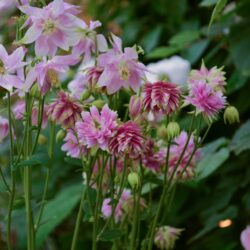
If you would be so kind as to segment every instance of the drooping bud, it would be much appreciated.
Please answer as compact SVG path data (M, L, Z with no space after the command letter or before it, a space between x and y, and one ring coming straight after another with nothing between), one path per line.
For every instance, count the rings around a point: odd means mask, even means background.
M56 138L56 142L62 141L65 137L66 135L66 131L62 129L60 129L57 133Z
M181 233L184 229L180 229L168 226L161 226L163 227L158 228L155 235L154 242L156 246L160 249L165 250L171 250L174 248L176 240L178 239Z
M157 134L160 139L164 139L163 140L168 138L168 132L167 128L163 125L162 124L159 128L158 126L157 133Z
M129 173L128 177L128 181L130 185L133 190L137 190L139 186L139 184L140 182L138 173L134 172L130 172L132 173Z
M239 117L239 113L236 107L232 106L230 106L226 108L224 112L224 120L225 124L229 123L230 124L237 123L235 122L239 123L240 121Z
M87 90L83 92L80 97L80 100L83 101L87 100L91 95L91 91L89 90Z
M41 145L43 145L47 143L47 137L45 135L41 134L39 134L38 140L38 144Z
M58 73L54 70L53 69L49 69L47 72L46 78L49 84L50 82L51 86L58 87L59 83Z
M167 126L167 135L169 139L171 139L179 135L180 133L180 127L178 123L174 122L170 122Z
M142 106L142 102L141 98L135 95L131 96L129 104L129 112L131 119L135 119L141 112L143 107Z
M99 109L101 109L105 104L106 103L102 100L96 100L92 102L91 105L91 106L95 106Z
M103 72L103 68L101 67L97 67L96 66L89 68L89 70L87 72L87 78L90 88L94 88L95 87L97 82L98 82L100 76Z

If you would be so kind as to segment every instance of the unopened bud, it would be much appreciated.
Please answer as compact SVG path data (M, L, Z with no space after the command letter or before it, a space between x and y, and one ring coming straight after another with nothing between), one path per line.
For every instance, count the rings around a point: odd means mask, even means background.
M179 135L180 133L180 127L178 123L174 122L170 122L167 126L167 134L169 139L171 139Z
M162 126L158 127L157 132L158 137L161 139L163 139L163 140L168 138L168 134L167 129L163 124Z
M66 135L66 131L62 129L60 129L57 133L56 138L56 142L62 141L65 137Z
M42 134L39 134L38 140L38 144L41 145L43 145L47 143L47 137Z
M91 91L87 90L83 92L80 97L80 100L83 101L87 100L91 95Z
M138 173L134 172L130 172L132 173L129 173L128 177L128 181L132 189L137 190L139 185L139 181L140 182Z
M114 183L118 184L120 182L120 178L117 174L114 179Z
M131 119L134 119L135 118L141 113L142 109L142 102L141 98L135 95L131 96L129 104L129 112Z
M58 73L54 70L53 69L49 69L47 72L46 78L49 84L50 82L51 86L58 87L59 83Z
M34 84L30 90L30 95L33 97L39 98L40 92L37 84Z
M228 106L224 112L224 122L227 123L232 124L238 122L239 124L240 120L239 117L239 113L237 109L235 109L237 108L233 106L229 106L229 108Z
M96 100L92 102L91 105L94 106L95 106L99 109L101 109L105 104L106 103L102 100Z

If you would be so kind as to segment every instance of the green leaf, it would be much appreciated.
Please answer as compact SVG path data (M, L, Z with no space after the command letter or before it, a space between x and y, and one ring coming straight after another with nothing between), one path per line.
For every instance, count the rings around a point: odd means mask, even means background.
M169 42L170 45L175 46L180 48L184 48L188 45L190 44L199 38L200 34L200 32L196 30L190 30L188 31L183 31L177 34L170 39Z
M48 154L44 153L38 153L33 155L27 160L22 161L17 164L18 167L27 167L39 165L45 165L49 162L49 158ZM15 169L15 166L14 167Z
M40 247L44 241L53 230L70 214L78 202L80 198L82 188L83 188L82 184L75 184L63 189L56 197L48 202L45 206L43 215L40 227L39 228L36 236L37 242L37 246Z
M230 146L230 148L234 151L236 155L238 155L242 152L246 150L250 149L250 120L249 120L241 126L236 132L232 140L232 142Z
M218 1L212 13L208 27L208 32L210 29L212 24L219 16L223 9L227 3L228 0L218 0Z
M102 233L99 238L102 241L112 241L118 239L123 235L124 235L125 232L123 230L119 229L110 229L112 230L107 230Z
M228 158L230 154L229 155L229 150L226 148L222 148L217 152L213 154L209 154L205 155L202 159L198 164L196 171L197 171L197 179L200 180L210 175L220 167Z
M159 59L168 57L180 51L182 49L175 47L169 47L165 46L167 47L159 47L155 49L151 52L146 55L146 58L149 59Z
M65 162L69 163L70 165L77 166L82 166L82 161L79 159L68 157L66 157L64 158Z

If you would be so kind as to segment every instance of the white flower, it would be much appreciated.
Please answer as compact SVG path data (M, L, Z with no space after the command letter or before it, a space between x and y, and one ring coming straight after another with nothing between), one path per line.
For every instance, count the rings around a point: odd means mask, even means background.
M169 80L170 82L182 85L186 84L188 75L190 71L190 62L178 56L172 56L171 58L162 60L155 63L151 63L147 65L147 70L150 72L146 72L146 76L148 81L151 82L155 82L161 80Z

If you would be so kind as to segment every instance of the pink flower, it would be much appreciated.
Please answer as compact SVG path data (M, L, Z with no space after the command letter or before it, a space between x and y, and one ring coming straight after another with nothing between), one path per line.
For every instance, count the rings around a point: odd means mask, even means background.
M143 107L141 98L135 95L134 95L132 96L131 96L129 104L129 110L130 118L133 119L137 118L140 114L141 114L142 110Z
M105 105L100 113L99 113L98 109L94 106L90 107L90 112L82 112L82 121L76 122L76 128L79 139L81 143L85 145L89 148L97 146L103 150L107 150L109 141L114 135L114 131L117 125L117 113L109 109L108 105Z
M23 119L25 112L25 102L24 100L20 100L16 102L12 110L15 116L16 121L17 120L19 120ZM38 110L37 106L34 106L32 109L32 114L31 118L32 122L32 125L37 126L38 126ZM45 128L47 125L48 121L48 117L46 113L48 105L44 105L44 109L42 121L42 128ZM36 103L35 105L37 105Z
M132 197L131 194L130 190L125 189L122 194L120 199L116 207L115 212L115 222L117 223L123 219L125 214L125 212L123 209L123 207L128 200ZM102 213L104 218L108 218L112 215L112 211L111 198L105 198L102 205Z
M245 250L250 250L250 226L247 226L245 230L242 231L240 237L241 243Z
M184 179L190 178L194 176L195 172L195 166L197 162L201 157L201 152L198 148L194 154L190 162L190 157L192 154L195 148L195 144L193 135L192 134L189 140L189 141L182 159L175 173L175 178L179 178L181 173L183 172L182 176L180 176ZM169 175L171 176L176 167L176 165L184 149L188 139L188 134L184 131L183 130L179 136L175 138L174 143L170 148L169 167Z
M8 135L9 129L9 123L7 119L0 116L0 143L2 142L4 138Z
M114 49L111 49L107 52L99 56L98 61L98 66L103 67L104 70L99 79L98 84L100 87L106 86L108 94L112 94L116 92L123 87L127 88L131 87L134 91L138 91L141 84L141 78L145 77L145 73L146 67L142 63L138 62L138 56L137 51L133 48L126 48L122 52L122 46L121 39L113 35L112 36L113 40L112 44Z
M111 153L117 156L122 156L128 154L130 158L134 158L135 159L139 157L142 153L142 151L144 140L140 126L136 124L136 123L132 121L128 121L118 127L115 133L111 139L109 143L109 148Z
M76 136L76 132L72 129L69 129L68 128L66 137L64 139L65 142L62 146L62 150L66 152L67 156L71 156L73 158L81 158L81 155L85 155L85 152L86 150L84 146L79 144L79 143Z
M54 86L58 84L59 84L58 74L67 72L69 68L70 65L73 65L77 63L77 59L73 56L71 55L67 55L65 56L56 56L49 60L48 61L44 60L40 62L32 68L30 70L27 75L25 83L24 90L27 91L29 90L33 83L37 81L40 90L42 95L46 94L54 84Z
M180 91L176 84L164 82L157 82L152 84L150 83L146 83L144 87L143 94L143 99L144 109L148 111L151 111L155 114L170 114L176 111L179 105L180 97L181 92Z
M69 91L70 91L73 98L80 100L81 95L87 87L87 80L86 75L85 75L78 73L75 77L70 83L69 81L68 87Z
M200 81L204 82L208 84L212 87L212 89L217 91L218 90L223 91L226 84L225 72L221 70L224 68L217 68L217 66L214 67L209 70L210 69L207 69L204 63L205 62L203 62L200 70L192 70L188 79L188 83L191 85L197 83L201 82Z
M79 39L76 34L75 30L77 26L78 18L76 18L75 14L79 13L76 6L71 5L62 1L64 0L55 0L43 8L32 7L30 6L23 6L19 7L22 12L29 16L24 26L31 25L31 26L27 31L25 35L21 41L26 44L29 44L35 42L35 50L36 56L40 57L49 55L53 57L56 53L58 48L68 51L70 46L74 46L78 43Z
M192 84L190 87L189 97L188 95L185 100L185 104L192 104L196 109L196 114L202 113L206 119L207 118L211 122L221 110L225 107L226 103L226 99L222 92L220 91L214 91L210 85L204 82L200 81L200 82Z
M75 122L80 119L80 115L82 110L81 106L73 99L69 97L69 95L64 92L59 92L58 97L56 100L48 105L47 114L50 118L58 124L61 124L63 128L69 128L73 126L74 126Z
M4 47L0 44L0 86L7 90L11 92L14 88L20 89L23 85L24 79L23 69L26 64L23 60L25 55L24 49L21 47L18 48L11 54L9 56Z
M165 164L166 160L166 149L164 148L159 149L155 144L153 140L147 140L143 149L143 153L142 160L144 166L154 172L160 172L162 168Z
M103 72L103 68L95 66L88 68L86 76L87 78L88 85L90 89L94 88L99 80L100 77Z
M85 62L90 60L92 56L92 53L96 53L97 50L101 52L103 52L107 50L108 46L106 40L104 36L100 34L96 34L95 28L102 26L100 25L102 24L98 21L90 21L90 24L88 25L82 20L81 19L78 23L78 28L77 30L80 41L77 45L73 47L72 53L77 55L81 55L84 54L84 59L83 61Z

